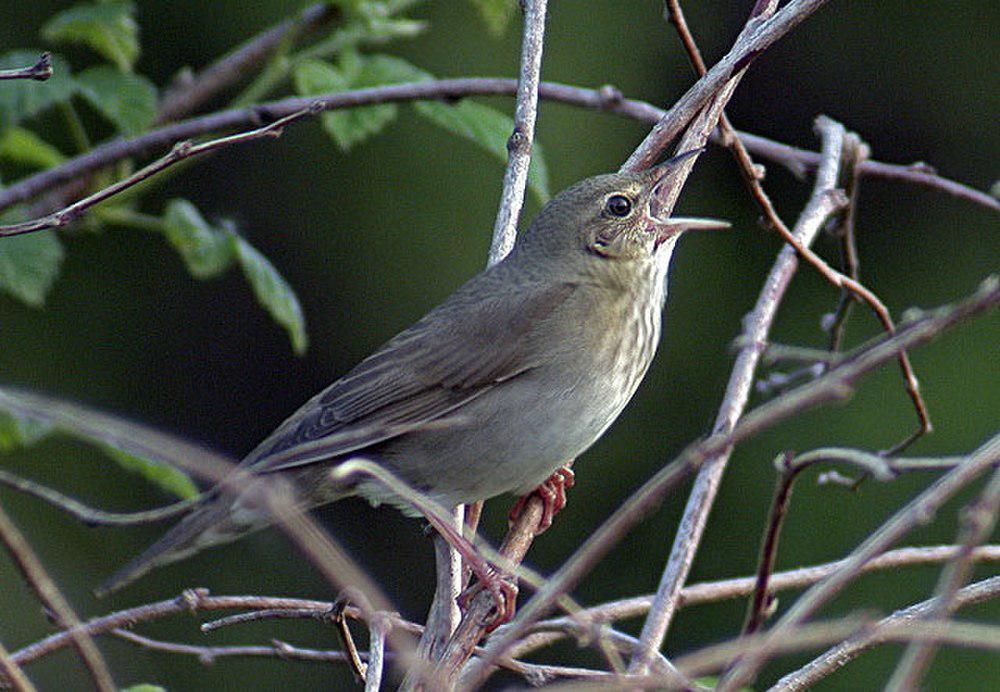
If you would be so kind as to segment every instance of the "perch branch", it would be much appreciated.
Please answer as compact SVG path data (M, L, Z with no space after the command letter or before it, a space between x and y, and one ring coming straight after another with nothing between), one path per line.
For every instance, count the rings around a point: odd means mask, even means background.
M26 67L9 69L0 69L0 80L12 80L27 79L39 81L44 81L49 79L53 75L53 71L50 53L45 52L40 55L38 60L34 65Z
M35 692L36 689L32 682L28 679L22 668L13 660L5 647L0 643L0 687L9 686L17 692Z
M471 663L467 672L469 682L476 682L485 678L491 666L545 614L549 611L561 595L570 591L597 562L630 530L656 508L669 490L700 467L705 460L807 409L849 396L853 384L862 376L895 357L901 348L910 349L930 340L960 321L1000 305L1000 281L992 277L985 281L977 292L962 302L932 311L915 320L902 324L895 337L883 336L845 356L840 364L821 377L786 393L752 410L740 419L735 428L727 433L717 433L688 447L673 461L647 481L577 548L573 554L520 610L519 614L501 633L497 632L486 645L487 655Z

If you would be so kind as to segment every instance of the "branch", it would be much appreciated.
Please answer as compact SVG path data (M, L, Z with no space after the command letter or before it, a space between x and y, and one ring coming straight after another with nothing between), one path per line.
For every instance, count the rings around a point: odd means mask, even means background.
M267 137L274 138L280 136L285 125L315 113L319 110L315 104L278 119L268 125L252 130L196 144L189 139L175 144L168 154L140 169L131 175L76 202L60 210L38 219L0 227L0 237L10 237L29 233L45 229L63 227L74 221L90 208L111 197L148 179L163 170L181 161L229 146Z
M528 0L524 3L525 13L522 40L521 62L514 119L514 129L507 142L509 158L504 177L501 200L494 226L489 256L489 266L498 263L509 253L514 244L520 211L523 205L534 136L544 35L547 0Z
M676 608L678 594L686 579L702 536L732 449L723 447L714 455L706 459L691 492L657 591L657 600L644 626L642 638L648 648L640 655L647 658L654 651L659 650ZM745 320L743 344L734 364L724 398L717 415L713 430L717 434L732 431L738 424L748 402L756 370L780 302L798 266L797 253L792 246L786 245L781 250L759 296L755 308ZM825 222L839 207L839 201L835 195L843 149L844 128L823 118L816 123L823 140L823 164L818 170L812 195L796 225L795 234L803 246L811 244ZM630 673L646 672L641 658L634 661Z
M36 689L32 682L28 679L23 670L11 657L8 651L0 643L0 687L8 685L17 692L35 692Z
M751 634L759 630L766 619L770 606L771 586L770 582L777 555L778 540L790 500L793 485L803 471L819 463L847 463L859 467L864 473L882 481L892 481L904 472L936 470L949 470L967 461L967 457L911 458L893 458L860 450L843 448L821 448L798 455L788 452L781 454L775 459L774 464L779 474L767 520L758 563L757 581L744 628L744 634Z
M8 80L29 79L39 81L44 81L49 79L53 74L50 53L44 52L40 56L38 61L33 65L28 67L9 69L0 69L0 80Z
M320 26L333 16L334 11L329 3L322 2L307 7L301 10L296 17L286 20L264 31L213 63L195 76L188 77L168 90L160 101L156 123L160 124L172 121L191 113L216 95L245 78L248 72L257 68L286 41Z
M491 638L486 647L487 655L471 664L467 672L468 680L474 684L484 678L495 661L526 633L530 627L551 609L560 595L569 592L602 557L626 534L656 508L669 491L701 466L705 460L805 410L849 396L853 384L862 376L895 357L900 349L909 349L928 341L959 322L1000 304L1000 281L990 277L972 297L960 303L932 311L913 321L902 324L895 337L883 336L844 356L840 364L822 376L758 407L743 416L732 431L713 435L688 447L672 462L659 471L634 493L599 527L591 534L521 609L518 615L502 632Z
M70 605L53 581L21 532L0 507L0 537L15 563L43 606L48 609L58 626L64 630L69 630L70 639L88 670L96 688L102 692L113 692L117 689L104 659L89 633L80 628L80 621ZM16 672L11 680L17 681Z
M838 644L801 668L783 677L771 688L769 692L788 692L809 689L826 677L848 664L862 653L888 640L885 635L889 626L900 626L904 628L926 616L936 604L936 599L931 599L897 612L882 620L870 629L862 632ZM984 602L1000 596L1000 575L976 583L957 591L953 606L959 608Z
M261 125L309 107L314 102L320 102L322 110L334 110L382 103L421 100L453 100L473 96L511 96L517 92L517 80L499 78L461 78L381 86L307 98L289 98L252 107L222 111L167 125L130 139L113 139L60 165L19 180L0 191L0 211L113 163L169 147L181 140L209 133ZM646 122L657 123L667 112L645 102L625 99L617 89L607 86L596 90L549 82L539 84L539 96L543 99L610 113ZM891 178L929 187L995 211L1000 211L1000 202L988 194L928 172L924 166L911 166L865 161L859 166L862 174ZM796 173L817 167L821 155L741 131L739 135L750 152L782 164Z
M788 243L831 284L844 293L834 326L842 326L852 297L869 305L887 332L892 333L895 327L887 308L877 295L857 281L857 261L850 263L851 276L846 276L831 267L805 244L800 242L779 216L770 198L762 186L763 169L755 165L746 149L737 136L735 130L723 111L719 120L722 143L733 153L745 184L761 209L769 227L775 231ZM840 168L848 173L851 191L844 214L847 230L844 235L849 250L853 250L853 224L858 186L857 164L869 158L870 148L854 135L844 137L847 149L842 155L848 159ZM893 453L900 451L917 437L930 431L931 425L926 406L920 393L916 377L905 352L900 354L900 364L907 390L915 407L919 425L918 431L892 449ZM699 76L705 75L706 68L693 36L688 27L678 0L667 0L667 10L670 21L676 26L689 57ZM833 329L832 334L839 334L839 329Z
M4 485L42 500L67 513L82 523L89 526L120 526L153 523L173 518L187 512L202 500L200 496L155 509L128 513L113 513L88 506L55 490L9 473L0 468L0 484Z
M956 593L968 579L973 564L970 557L977 546L987 540L997 522L997 515L1000 510L1000 469L998 469L979 498L963 511L963 525L959 539L962 549L953 561L949 562L942 572L935 594L934 604L926 616L928 620L938 619L943 620L952 612ZM921 679L932 661L936 649L932 641L910 644L888 684L886 689L897 692L919 688Z
M768 633L768 637L779 638L790 628L801 624L859 574L860 568L869 560L883 552L914 528L928 523L942 504L1000 460L1000 435L996 435L972 454L967 462L958 466L940 479L895 514L850 554L844 565L827 579L813 587L797 600ZM744 683L753 679L767 657L767 647L744 659L720 682L720 689L737 689Z

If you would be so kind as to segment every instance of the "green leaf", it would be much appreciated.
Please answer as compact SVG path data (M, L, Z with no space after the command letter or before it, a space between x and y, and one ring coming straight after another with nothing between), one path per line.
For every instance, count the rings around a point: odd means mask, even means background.
M504 162L508 159L507 141L514 128L513 119L489 107L470 101L463 101L454 105L449 105L435 101L419 101L412 104L419 114L448 131L476 143ZM542 203L550 197L547 168L541 145L534 141L528 176L528 185Z
M46 230L24 235L4 238L0 238L0 290L7 292L32 307L41 307L49 290L58 276L64 253L60 241L52 231Z
M499 35L504 32L514 12L516 5L514 0L470 0L478 9L484 21L491 32L495 35Z
M138 25L134 19L135 9L132 2L112 1L92 4L79 4L57 14L43 26L42 35L47 41L84 43L122 70L130 73L139 54Z
M167 692L166 688L160 686L147 683L133 685L127 688L123 688L120 692Z
M29 416L12 413L0 412L0 451L6 452L32 445L44 438L52 431L52 424Z
M163 232L168 240L181 255L188 269L196 278L203 279L217 276L231 265L235 258L228 231L213 226L207 222L196 207L189 201L182 199L173 199L167 203L164 218Z
M99 448L120 466L127 471L138 474L148 481L166 491L183 499L189 499L195 497L199 494L199 489L187 474L175 467L159 461L143 458L106 444L101 444Z
M85 70L77 76L80 92L92 106L114 124L119 131L127 135L139 134L153 124L157 113L157 91L155 86L143 76L122 72L110 66L99 66Z
M33 116L57 103L69 100L76 91L76 84L71 76L68 63L58 56L52 55L53 76L45 81L23 80L0 80L0 132ZM35 64L41 52L15 51L0 56L0 68L22 67Z
M31 167L44 169L56 166L65 160L65 156L54 146L46 141L30 130L19 127L12 127L0 133L0 158Z
M235 233L231 238L239 263L259 302L268 312L276 322L284 327L290 338L294 352L298 355L302 355L308 347L304 316L298 299L290 286L266 257Z
M349 50L343 57L339 68L318 60L303 61L295 70L294 79L298 93L307 96L426 79L430 76L402 59L383 55L363 57ZM324 128L345 152L355 145L382 131L398 114L397 104L380 104L372 106L340 110L322 114L321 119Z

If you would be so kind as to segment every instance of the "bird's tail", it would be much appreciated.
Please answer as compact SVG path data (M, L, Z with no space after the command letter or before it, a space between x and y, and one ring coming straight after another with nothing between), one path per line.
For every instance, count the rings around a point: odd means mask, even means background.
M140 554L116 572L95 590L95 595L102 597L118 590L136 580L155 568L183 559L208 547L230 542L248 533L264 527L267 523L264 515L245 511L234 512L232 500L225 497L215 497L196 509Z

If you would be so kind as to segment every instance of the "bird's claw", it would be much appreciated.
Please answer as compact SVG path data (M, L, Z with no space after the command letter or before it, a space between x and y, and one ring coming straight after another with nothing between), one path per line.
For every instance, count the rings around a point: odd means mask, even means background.
M575 483L575 474L569 467L565 466L559 468L545 481L533 491L519 498L509 513L509 521L511 525L519 518L529 500L534 496L539 497L543 504L543 513L535 530L535 535L540 534L551 526L555 515L565 507L567 503L566 490L572 487Z
M485 589L489 591L494 601L494 609L490 612L494 615L486 625L486 633L490 633L503 624L511 620L516 612L516 603L518 592L518 588L515 582L505 575L496 572L491 569L485 580L480 576L476 583L465 589L457 598L458 605L464 611L468 610L475 596Z

